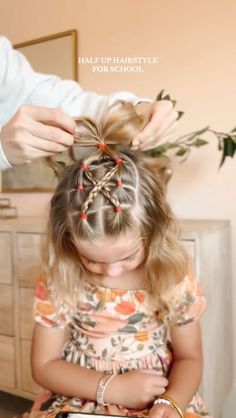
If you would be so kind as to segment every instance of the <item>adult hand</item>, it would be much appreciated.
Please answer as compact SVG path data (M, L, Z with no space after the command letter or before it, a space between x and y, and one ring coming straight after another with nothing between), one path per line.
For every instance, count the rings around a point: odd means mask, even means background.
M167 140L174 129L177 123L178 112L174 109L171 101L167 100L159 100L161 101L151 103L141 102L135 106L136 112L143 115L148 122L142 131L133 139L132 146L134 150L138 149L142 151L148 150L154 148L159 145L163 142Z
M22 105L17 112L7 124L1 128L0 139L4 153L11 165L17 165L30 162L36 158L50 156L64 151L74 143L73 134L76 126L75 121L59 109L54 109L28 105Z
M162 373L154 370L135 370L120 374L113 378L105 390L104 397L105 402L118 404L133 409L145 409L152 403L157 396L164 393L168 384L168 380L162 376Z
M151 409L149 414L149 418L179 418L179 414L178 413L175 409L170 406L166 405L154 405Z

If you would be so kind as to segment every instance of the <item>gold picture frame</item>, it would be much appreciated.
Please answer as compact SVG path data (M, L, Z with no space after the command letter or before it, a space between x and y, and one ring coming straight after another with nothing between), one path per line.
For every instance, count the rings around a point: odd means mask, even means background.
M23 53L31 64L35 71L42 73L56 75L63 79L67 79L78 81L77 36L77 30L66 31L21 43L15 44L13 47ZM2 172L2 192L50 192L54 190L57 184L57 180L53 171L45 162L43 158L32 161L32 163L14 167L14 168ZM68 161L68 157L67 152L60 154L57 159L64 161Z

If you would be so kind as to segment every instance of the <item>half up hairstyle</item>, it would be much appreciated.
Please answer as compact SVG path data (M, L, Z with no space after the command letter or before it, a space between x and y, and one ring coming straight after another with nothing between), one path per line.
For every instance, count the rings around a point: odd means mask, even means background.
M130 145L134 137L144 127L146 122L143 116L137 114L133 105L122 101L116 101L104 114L99 124L87 117L75 118L77 127L75 137L75 145L71 153L75 161L62 175L59 183L51 201L48 236L49 240L47 267L50 288L55 301L65 300L75 304L79 292L83 290L83 285L86 280L86 270L81 262L76 243L80 239L93 240L104 236L111 237L117 237L129 231L137 230L144 239L147 255L145 266L145 277L147 288L157 309L163 308L170 311L168 302L173 286L182 280L188 271L188 258L178 238L179 229L176 221L166 200L163 186L154 172L147 163L142 152L130 151ZM80 157L85 152L84 158Z

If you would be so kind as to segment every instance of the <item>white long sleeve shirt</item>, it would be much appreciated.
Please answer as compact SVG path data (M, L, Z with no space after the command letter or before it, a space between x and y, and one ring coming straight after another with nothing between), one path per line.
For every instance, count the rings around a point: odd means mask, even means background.
M140 98L129 92L124 91L105 96L99 95L93 92L85 92L76 81L68 80L61 80L58 76L38 73L34 71L29 63L23 54L13 48L9 40L4 37L0 37L0 128L8 122L22 104L31 104L37 106L42 106L61 109L70 116L88 116L98 120L107 107L117 100L120 99L136 104L142 101L153 101L150 99L144 98ZM0 171L11 167L5 155L0 142Z

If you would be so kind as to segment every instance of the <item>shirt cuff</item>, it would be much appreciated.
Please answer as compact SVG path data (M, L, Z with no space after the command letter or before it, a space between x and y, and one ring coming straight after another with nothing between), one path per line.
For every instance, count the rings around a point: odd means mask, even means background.
M0 142L0 171L6 170L10 168L12 168L12 166L9 162L5 154L1 144L1 140ZM0 131L1 133L1 129L0 127Z
M135 106L136 105L143 102L152 103L153 103L153 100L146 98L139 98L138 100L134 101L133 105Z

